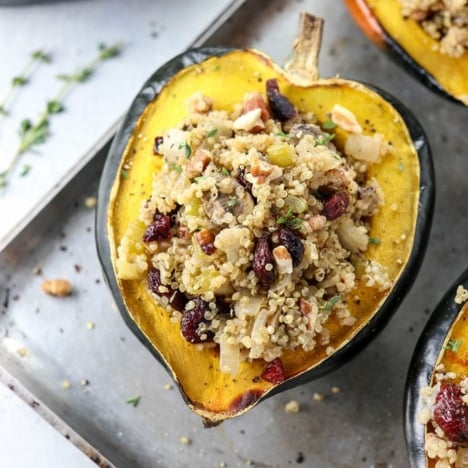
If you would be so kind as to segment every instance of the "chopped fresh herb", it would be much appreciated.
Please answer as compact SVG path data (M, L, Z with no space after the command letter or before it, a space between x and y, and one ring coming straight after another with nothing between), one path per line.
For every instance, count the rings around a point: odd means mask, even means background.
M277 221L278 224L282 224L290 228L294 229L298 229L302 226L303 220L300 218L295 216L292 209L290 208L285 216L281 216Z
M368 242L370 244L379 244L381 243L381 239L379 238L373 237L369 237Z
M330 130L336 128L336 124L331 120L327 120L329 121L325 121L322 125L322 128L326 130Z
M121 176L123 179L127 179L129 178L128 171L124 170L121 171Z
M207 138L209 138L213 137L217 134L218 130L217 128L214 128L207 133Z
M0 106L0 115L8 115L8 112L4 106Z
M330 141L334 139L335 135L334 134L324 133L324 134L319 136L316 140L316 143L319 145L327 145Z
M133 407L137 407L140 401L141 397L142 396L137 396L130 398L125 401L125 403L132 405Z
M227 168L223 167L220 170L221 173L229 177L230 175L229 170Z
M228 203L227 202L228 207L234 208L232 207L235 207L237 205L238 201L236 197L230 197Z
M31 168L31 166L27 164L24 164L20 173L20 176L25 176L30 172Z
M220 68L220 65L215 65L213 69L215 70L213 71L217 71L220 70L221 66Z
M185 141L180 143L178 148L180 149L184 149L186 159L189 159L191 155L192 150L189 144Z
M404 170L404 165L402 161L399 161L398 166L398 170L399 172L403 172Z
M338 295L334 295L336 296L331 297L327 302L320 306L320 309L325 311L326 312L331 312L334 306L340 301L340 296Z
M450 350L455 353L458 352L458 351L460 347L463 342L463 339L456 340L450 339L447 344L443 349Z
M169 163L169 169L178 172L176 173L181 173L182 171L182 167L174 163Z
M283 131L279 131L275 134L278 136L280 136L284 138L288 138L288 139L292 137Z
M193 179L193 180L197 183L201 181L206 179L208 177L206 176L198 176Z

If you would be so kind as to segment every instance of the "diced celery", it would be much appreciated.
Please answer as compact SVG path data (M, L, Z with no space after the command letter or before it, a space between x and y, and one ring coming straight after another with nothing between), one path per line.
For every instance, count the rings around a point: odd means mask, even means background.
M199 215L199 211L202 205L202 201L201 200L197 198L193 198L190 202L185 205L184 211L184 215L187 216L197 216Z
M267 152L268 156L270 162L278 166L283 167L291 166L294 162L295 154L293 147L286 142L282 142L273 145L267 148Z

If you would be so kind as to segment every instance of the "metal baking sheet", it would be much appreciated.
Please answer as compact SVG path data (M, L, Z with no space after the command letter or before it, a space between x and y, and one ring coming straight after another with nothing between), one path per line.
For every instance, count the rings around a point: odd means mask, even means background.
M115 123L125 111L143 81L159 66L194 43L200 44L242 4L244 0L206 0L199 2L184 0L173 0L169 3L163 0L71 0L65 1L42 1L29 6L20 6L13 0L9 6L0 6L0 104L7 97L14 76L18 76L26 65L32 52L41 49L51 56L51 63L32 66L27 76L27 85L15 89L7 109L9 114L0 116L0 173L4 171L14 156L19 144L19 130L22 120L27 118L36 123L48 101L54 98L64 83L56 78L61 74L73 74L96 57L98 44L120 44L122 52L119 56L100 65L89 80L76 86L63 96L64 112L50 117L50 135L45 142L22 155L9 179L7 188L0 188L0 212L4 215L0 227L0 251L32 219L83 166L96 153L96 142L104 139L115 130ZM31 167L26 176L21 175L25 165ZM181 21L185 17L191 21Z
M451 282L466 268L468 250L466 188L465 175L468 171L466 152L466 109L445 101L431 93L407 75L365 39L349 17L341 3L313 0L284 2L280 0L259 3L251 0L247 2L209 43L244 47L252 46L265 51L281 64L286 60L297 29L299 12L305 9L326 19L320 66L322 76L340 75L378 85L399 97L414 113L428 133L433 150L437 177L437 191L434 224L424 263L412 289L388 326L358 357L338 370L320 379L272 397L245 415L211 429L204 429L199 419L186 408L166 373L124 325L103 282L94 246L94 209L85 207L84 198L94 196L105 151L100 153L2 254L0 262L0 364L77 433L116 466L151 467L281 467L290 466L335 467L408 467L402 427L403 392L408 364L417 338L430 312ZM73 295L65 298L50 298L39 290L43 278L67 278L73 283ZM285 413L285 404L292 400L299 402L300 412ZM138 406L128 405L126 400L141 395ZM64 381L71 383L68 389L63 389Z

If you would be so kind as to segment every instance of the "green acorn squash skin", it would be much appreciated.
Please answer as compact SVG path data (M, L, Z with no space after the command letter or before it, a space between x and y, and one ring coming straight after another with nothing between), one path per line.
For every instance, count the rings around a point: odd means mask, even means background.
M405 388L404 426L406 442L411 468L420 468L428 466L424 449L425 439L425 426L418 422L418 417L424 407L420 395L421 389L430 386L435 367L441 355L445 341L450 334L458 317L464 305L454 303L457 287L461 285L468 290L468 268L451 286L435 308L422 333L418 340L409 366Z
M184 399L191 409L201 416L206 425L215 425L227 418L239 415L246 411L262 400L284 390L317 378L337 368L349 360L381 331L399 305L410 288L422 262L429 234L433 211L435 190L433 167L429 145L423 130L417 121L407 108L397 100L379 89L367 85L394 107L402 117L408 130L419 159L419 200L412 249L404 268L391 291L366 324L347 342L341 346L335 353L304 371L288 377L283 383L262 388L253 387L236 396L229 407L220 411L206 410L201 402L192 400L187 394L187 389L182 388L180 377L168 363L167 359L141 329L127 307L114 271L110 242L109 221L109 207L113 201L111 196L112 188L120 175L122 156L142 114L147 106L156 99L163 88L172 80L177 73L189 66L201 63L211 57L220 57L229 53L232 49L222 48L201 48L187 51L174 58L154 73L143 87L131 105L113 142L103 171L100 185L96 218L96 236L98 253L107 283L120 312L127 325L154 356L167 370L178 386Z

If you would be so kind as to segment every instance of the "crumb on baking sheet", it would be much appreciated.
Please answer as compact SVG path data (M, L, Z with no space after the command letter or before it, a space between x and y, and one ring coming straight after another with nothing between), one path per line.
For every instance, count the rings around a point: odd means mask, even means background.
M65 279L50 279L48 280L44 280L42 284L42 290L46 293L53 296L62 297L70 295L72 291L72 287L70 282Z
M299 403L295 400L289 400L291 401L287 402L284 408L285 412L288 413L297 413L300 411L300 407Z
M463 287L463 285L459 285L457 288L455 298L454 300L456 304L461 304L467 301L468 299L468 290Z

